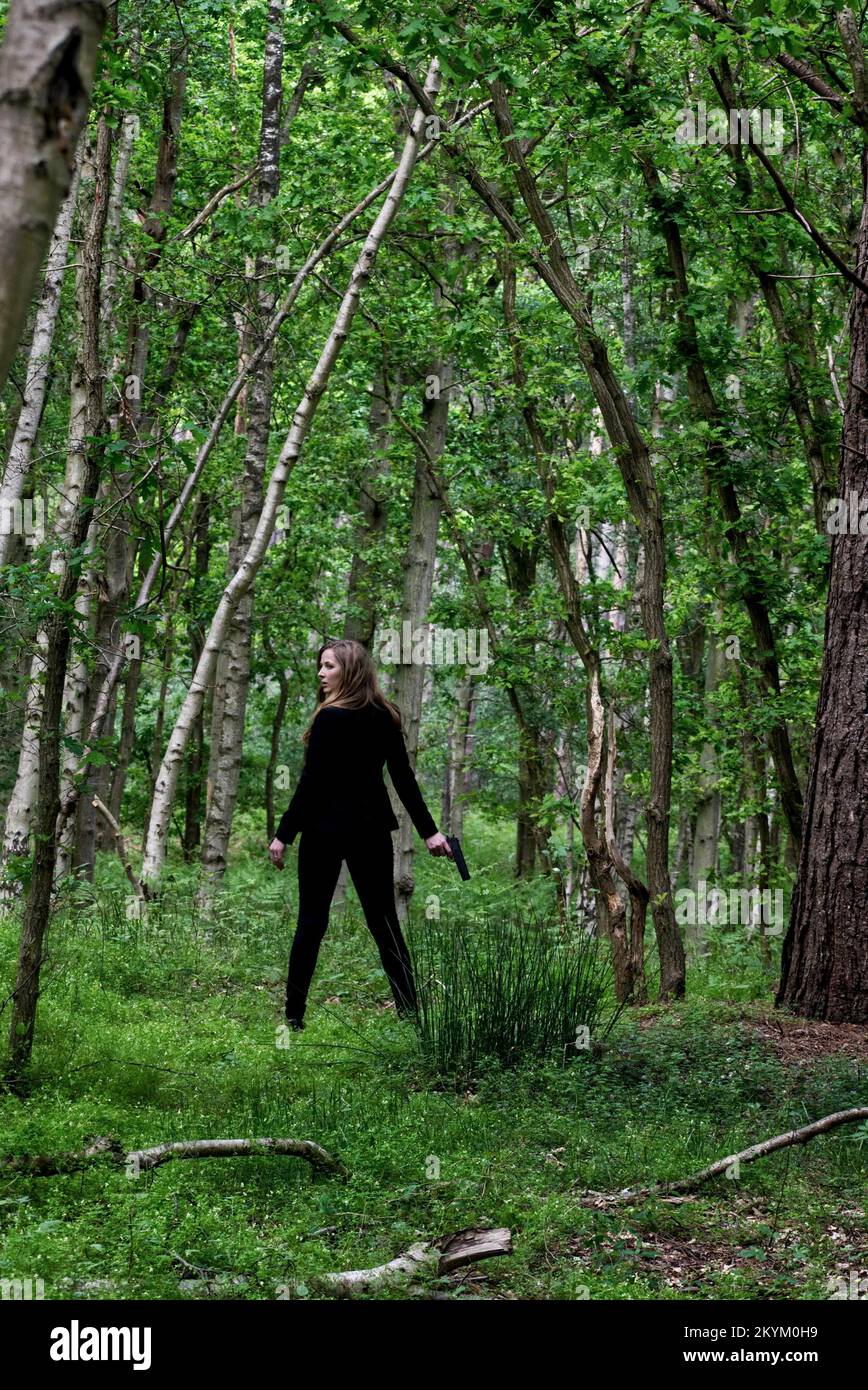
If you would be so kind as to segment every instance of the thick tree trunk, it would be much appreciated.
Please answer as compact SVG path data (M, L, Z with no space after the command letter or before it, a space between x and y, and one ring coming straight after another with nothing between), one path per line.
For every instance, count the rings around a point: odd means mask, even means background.
M783 946L781 979L777 1002L802 1015L837 1022L868 1023L868 722L865 705L868 688L868 533L833 534L820 697L810 759L802 843L788 933ZM868 296L856 288L852 296L849 324L850 349L846 403L840 463L840 495L848 501L853 493L864 501L868 487ZM868 266L868 149L860 154L863 198L856 268L863 274Z
M0 385L2 389L26 319L30 299L64 198L69 194L78 140L86 122L98 51L107 11L103 0L11 0L0 55Z
M49 373L49 358L61 300L61 293L81 172L81 156L79 152L69 193L61 209L50 247L43 289L31 342L22 402L0 489L0 569L9 562L11 548L15 535L21 533L11 522L16 516L29 474L31 455L42 416Z
M42 625L37 632L30 670L16 780L8 802L5 820L3 854L4 863L27 856L32 822L36 811L40 762L39 731L43 722L44 680L49 638L48 625ZM64 482L54 520L54 542L48 571L61 582L68 565L68 556L86 473L88 449L86 443L88 411L94 407L90 400L86 355L89 349L82 334L71 377L68 440ZM101 194L98 169L94 168L92 147L84 145L81 152L81 177L90 211L92 228L96 200ZM93 269L84 257L76 276L76 305L80 316L86 309ZM0 900L8 904L15 896L14 876L0 890Z
M82 421L83 459L81 483L69 529L70 555L65 559L53 612L46 626L45 675L41 725L39 731L39 780L34 862L22 926L10 1030L11 1071L16 1077L27 1064L31 1053L55 866L55 839L60 800L60 741L63 691L71 634L66 607L73 598L79 578L74 554L86 539L98 486L101 458L93 440L100 435L102 426L102 385L99 336L100 277L111 159L111 135L104 115L98 125L93 204L84 246L78 305L81 324L82 346L79 361L83 375L90 385L86 393L87 414Z

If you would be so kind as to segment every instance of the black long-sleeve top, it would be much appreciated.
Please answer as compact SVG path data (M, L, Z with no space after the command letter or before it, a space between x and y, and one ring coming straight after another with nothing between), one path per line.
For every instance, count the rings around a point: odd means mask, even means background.
M357 710L327 704L316 716L310 732L304 766L295 792L274 836L284 844L291 844L297 834L305 829L351 833L373 829L395 830L398 826L381 773L385 762L395 789L421 838L430 838L438 829L425 803L410 763L402 733L388 709L374 702Z

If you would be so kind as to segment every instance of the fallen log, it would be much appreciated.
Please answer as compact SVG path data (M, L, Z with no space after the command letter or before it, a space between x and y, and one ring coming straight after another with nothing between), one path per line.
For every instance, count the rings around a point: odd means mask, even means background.
M0 1169L4 1174L17 1173L29 1176L45 1176L73 1172L88 1167L97 1162L107 1160L123 1167L126 1156L125 1151L119 1141L111 1137L103 1136L87 1141L84 1150L45 1155L23 1154L16 1155L10 1154L0 1156Z
M0 1172L39 1176L68 1173L106 1162L125 1168L129 1177L138 1177L140 1173L177 1159L256 1156L264 1154L286 1155L303 1158L319 1171L348 1178L348 1171L342 1162L313 1141L284 1138L235 1139L211 1139L170 1142L144 1149L127 1152L116 1138L101 1136L89 1141L83 1150L49 1155L7 1155L0 1157Z
M632 1204L654 1197L693 1191L705 1182L724 1174L737 1177L741 1166L795 1144L802 1144L841 1125L868 1119L868 1107L858 1107L828 1115L799 1129L783 1133L719 1160L702 1170L679 1180L659 1182L645 1187L624 1189L612 1195L585 1190L581 1198L581 1205L600 1207Z
M479 1229L469 1228L435 1241L415 1243L405 1252L385 1264L371 1268L319 1275L316 1279L336 1292L350 1294L362 1292L391 1281L404 1279L423 1272L441 1276L463 1266L475 1263L479 1260L512 1253L511 1231L507 1228Z

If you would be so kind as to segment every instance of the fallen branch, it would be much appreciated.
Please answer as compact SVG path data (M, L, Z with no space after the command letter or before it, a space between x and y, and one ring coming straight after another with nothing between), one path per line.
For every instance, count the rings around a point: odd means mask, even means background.
M0 1169L4 1174L17 1173L29 1176L43 1176L73 1172L90 1166L96 1162L107 1159L123 1167L126 1157L124 1149L117 1139L105 1136L92 1139L83 1150L49 1155L5 1155L0 1158Z
M334 1291L348 1294L365 1291L374 1286L406 1278L425 1271L435 1273L439 1264L439 1252L428 1243L416 1243L407 1251L387 1263L373 1268L323 1274L318 1278Z
M678 1180L654 1184L641 1188L624 1189L615 1194L605 1194L586 1190L582 1195L582 1205L597 1206L629 1204L668 1194L691 1191L707 1181L724 1174L736 1165L736 1175L740 1166L795 1144L802 1144L841 1125L868 1119L868 1107L859 1107L831 1114L799 1129L783 1133L720 1160L700 1171Z
M259 1139L223 1139L188 1141L162 1144L151 1148L129 1152L127 1162L137 1166L139 1171L151 1169L175 1159L250 1156L266 1153L297 1156L305 1159L322 1171L348 1176L345 1165L313 1141L284 1138L263 1138Z
M144 888L137 878L127 856L123 836L118 822L99 797L95 795L92 799L92 804L99 814L103 816L112 831L118 853L126 875L136 895L141 898L145 897Z
M495 1228L486 1230L466 1229L436 1241L415 1243L405 1252L385 1264L371 1268L318 1275L318 1279L335 1291L349 1294L365 1291L374 1286L397 1279L401 1280L421 1272L443 1275L463 1266L476 1263L478 1260L512 1253L511 1231L507 1228Z
M237 1139L213 1139L182 1141L127 1152L116 1138L102 1136L93 1139L83 1150L50 1155L7 1155L0 1157L0 1172L44 1176L77 1171L105 1161L126 1169L132 1178L172 1160L187 1158L243 1157L267 1154L290 1155L305 1159L320 1171L345 1177L349 1175L344 1164L313 1141L284 1138Z

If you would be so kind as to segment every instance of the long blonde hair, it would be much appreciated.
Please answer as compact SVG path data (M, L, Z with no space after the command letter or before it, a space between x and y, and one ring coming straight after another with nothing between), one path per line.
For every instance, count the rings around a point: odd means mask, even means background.
M385 696L380 688L376 669L368 649L360 642L354 639L326 639L317 652L317 671L324 651L332 650L340 668L340 681L335 691L325 696L321 686L317 690L317 704L310 722L302 736L303 743L307 744L314 722L322 707L334 705L343 708L358 709L375 704L387 709L397 726L401 729L401 714L397 706Z

